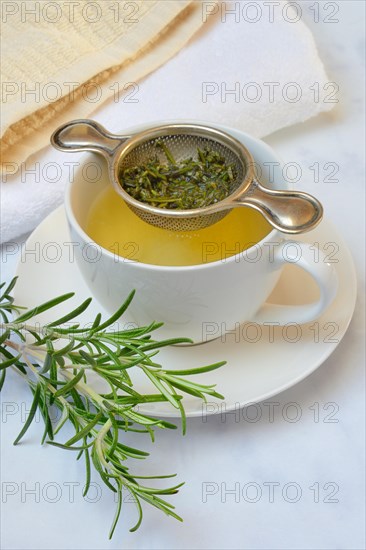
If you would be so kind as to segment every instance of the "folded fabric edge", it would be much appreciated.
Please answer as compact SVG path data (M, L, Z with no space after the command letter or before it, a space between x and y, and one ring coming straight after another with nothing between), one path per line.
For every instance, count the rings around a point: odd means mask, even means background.
M134 59L141 51L155 39L157 39L167 26L183 11L189 6L192 0L183 0L178 2L175 0L170 2L154 2L139 22L137 37L135 41L135 50L128 52L128 48L121 49L121 40L125 39L128 43L128 38L133 36L134 28L132 24L125 30L123 35L116 37L114 41L105 45L95 56L95 51L84 53L74 60L67 72L67 79L71 82L79 79L81 73L84 82L92 81L99 74L117 65L121 65L130 59ZM14 126L19 122L37 112L41 112L49 107L46 103L38 108L32 102L9 104L10 111L6 110L3 114L1 125L1 139L5 136L8 129ZM17 115L17 105L22 114L18 120L14 120ZM64 93L55 104L71 94ZM7 122L8 116L14 119ZM72 93L76 93L77 87ZM3 126L9 126L5 130Z
M134 59L104 71L83 84L85 86L92 83L101 87L103 99L98 105L80 101L82 86L77 96L79 100L71 101L67 96L21 120L7 130L0 142L1 146L0 173L16 174L19 169L19 163L27 160L48 145L50 135L57 126L70 119L88 116L105 102L114 92L107 87L111 77L121 72L124 77L124 82L133 82L142 78L155 70L176 54L192 37L203 24L200 12L200 3L194 2L189 5L174 18L154 40L150 41L142 51Z

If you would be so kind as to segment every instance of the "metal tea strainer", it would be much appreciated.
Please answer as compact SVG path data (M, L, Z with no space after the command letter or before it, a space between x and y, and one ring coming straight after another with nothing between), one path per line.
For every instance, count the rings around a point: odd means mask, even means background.
M320 222L323 212L321 204L312 196L302 192L273 190L263 186L256 177L254 159L243 144L227 133L206 125L178 123L168 124L155 127L127 136L110 134L99 124L94 121L81 119L70 122L58 128L51 137L51 142L54 147L63 151L94 151L104 156L107 160L110 179L116 191L136 214L147 223L170 230L183 231L200 229L215 223L221 219L235 207L244 206L253 208L260 212L272 226L285 233L296 234L310 230ZM123 188L119 180L121 170L138 166L158 153L166 163L163 153L157 152L156 141L166 143L176 161L196 156L198 148L208 147L223 156L227 163L233 164L235 177L232 183L230 193L225 199L206 207L186 210L157 208L139 201L130 196Z

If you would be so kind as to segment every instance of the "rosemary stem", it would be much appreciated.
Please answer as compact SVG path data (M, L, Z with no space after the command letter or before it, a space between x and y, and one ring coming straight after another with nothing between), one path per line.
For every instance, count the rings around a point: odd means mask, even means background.
M95 447L100 461L103 466L108 470L113 470L110 463L105 460L105 453L103 452L104 440L105 436L112 427L112 423L110 419L108 419L103 426L98 432L95 439Z

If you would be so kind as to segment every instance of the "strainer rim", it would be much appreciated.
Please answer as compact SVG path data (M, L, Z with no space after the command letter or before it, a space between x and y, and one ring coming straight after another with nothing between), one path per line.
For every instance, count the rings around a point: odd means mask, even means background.
M248 149L237 139L228 133L212 126L200 124L180 123L172 123L151 127L132 136L130 136L119 146L114 155L113 162L109 164L110 179L116 192L130 205L149 214L157 215L166 218L176 218L176 219L200 217L204 215L214 214L219 211L231 208L235 200L249 188L254 178L254 160ZM148 137L152 134L167 135L181 129L185 130L190 129L197 132L209 133L215 136L220 136L223 140L215 139L233 151L239 158L245 167L245 172L243 180L234 191L222 200L209 206L192 209L165 209L151 206L132 197L122 186L118 177L118 172L121 161L142 138ZM226 142L234 145L231 148Z

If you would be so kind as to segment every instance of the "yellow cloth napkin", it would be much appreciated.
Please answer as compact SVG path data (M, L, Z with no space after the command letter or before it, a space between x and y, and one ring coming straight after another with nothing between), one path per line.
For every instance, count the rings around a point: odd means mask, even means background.
M1 144L1 167L9 174L17 171L20 163L49 143L49 136L56 127L69 119L86 117L112 95L118 100L118 92L133 94L134 83L161 65L180 50L202 24L201 2L189 0L154 0L116 1L103 0L96 2L78 2L71 13L71 3L55 3L44 12L42 2L18 2L18 10L8 13L3 23L1 79L2 83ZM59 4L60 10L55 9L54 4Z

